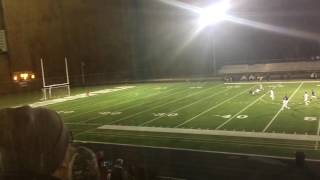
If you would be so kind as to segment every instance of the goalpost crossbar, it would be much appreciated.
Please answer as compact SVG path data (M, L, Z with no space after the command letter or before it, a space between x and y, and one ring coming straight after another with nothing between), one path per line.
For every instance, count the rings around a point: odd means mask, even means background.
M49 90L49 98L53 97L52 96L52 89L58 88L61 87L67 87L67 92L69 97L70 95L70 82L69 78L68 63L67 58L65 58L65 64L66 78L66 82L64 83L54 84L48 85L46 84L45 75L45 71L43 62L43 58L40 59L41 67L42 78L43 88L42 87L43 95L43 99L46 100L48 99L46 92L46 90Z

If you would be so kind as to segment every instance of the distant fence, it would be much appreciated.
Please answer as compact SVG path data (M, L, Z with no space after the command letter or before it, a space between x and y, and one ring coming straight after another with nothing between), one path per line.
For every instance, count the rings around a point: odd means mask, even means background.
M302 61L300 62L294 62L276 63L258 64L248 65L250 64L238 65L228 65L224 66L219 70L219 74L233 74L254 73L269 73L290 72L320 72L320 61Z

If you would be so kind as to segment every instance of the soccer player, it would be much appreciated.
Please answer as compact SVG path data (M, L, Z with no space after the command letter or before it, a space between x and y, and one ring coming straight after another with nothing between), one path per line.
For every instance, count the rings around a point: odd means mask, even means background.
M270 96L273 101L275 99L274 92L271 88L270 92Z
M262 83L261 85L260 83L260 90L264 90Z
M253 90L249 90L249 94L252 95L254 95L254 91Z
M314 90L312 88L311 94L311 98L316 98L316 94Z
M291 108L287 106L289 105L288 104L289 100L287 96L288 95L284 96L283 100L283 104L281 110L284 110L284 108L289 109Z
M304 101L306 106L309 105L309 96L307 92L305 92L304 95Z
M257 90L256 88L254 92L257 94L261 92L261 89L257 88Z

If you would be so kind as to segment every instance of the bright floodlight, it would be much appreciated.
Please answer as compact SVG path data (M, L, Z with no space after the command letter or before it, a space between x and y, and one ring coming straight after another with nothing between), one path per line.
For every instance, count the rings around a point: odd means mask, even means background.
M227 15L227 11L230 9L230 5L229 0L222 0L222 1L202 9L201 10L199 13L199 22L200 26L204 26L203 27L218 23L226 19Z

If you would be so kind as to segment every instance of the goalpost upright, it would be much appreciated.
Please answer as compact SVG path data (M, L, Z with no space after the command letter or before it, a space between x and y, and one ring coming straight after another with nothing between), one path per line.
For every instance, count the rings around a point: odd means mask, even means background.
M63 87L67 87L67 92L69 97L70 95L70 82L69 77L68 62L66 56L65 59L65 65L66 79L66 83L54 84L48 85L46 84L45 75L45 71L43 62L43 58L40 59L41 67L42 79L43 89L43 96L44 100L46 100L48 99L46 91L47 91L48 88L49 96L50 99L52 96L52 89L55 88Z

